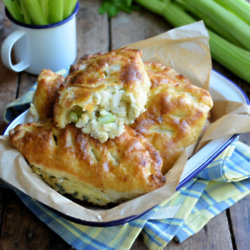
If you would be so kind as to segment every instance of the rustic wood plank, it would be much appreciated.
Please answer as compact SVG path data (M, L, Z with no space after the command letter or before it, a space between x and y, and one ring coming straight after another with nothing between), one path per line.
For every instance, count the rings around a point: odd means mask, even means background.
M140 234L134 243L131 248L131 250L146 250L149 249L145 246L147 245L144 245L143 240L143 238L141 234Z
M233 239L237 248L237 249L241 250L249 249L250 247L250 199L250 195L248 195L248 196L241 200L233 206L231 207L229 211L231 222L232 230L234 237Z
M36 217L29 211L12 191L7 191L4 196L5 208L3 219L3 223L2 234L0 240L0 249L6 250L17 249L35 249L39 250L50 249L72 249L68 244L59 238L59 236L53 233Z
M78 60L82 56L86 54L90 54L98 52L106 52L109 47L109 43L108 20L106 15L99 15L98 10L99 5L100 7L101 1L99 0L82 0L80 3L80 9L77 18L78 52Z
M188 239L181 244L179 244L174 241L173 241L165 248L163 249L170 250L194 250L192 249L199 250L209 249L218 250L228 250L233 249L232 243L231 243L229 227L228 226L226 212L223 212L216 217L211 220L201 231Z
M111 49L119 48L125 45L148 38L169 30L171 26L166 23L163 18L157 16L147 11L141 10L143 11L135 11L131 14L121 13L115 17L111 21L111 34L112 38L111 43Z

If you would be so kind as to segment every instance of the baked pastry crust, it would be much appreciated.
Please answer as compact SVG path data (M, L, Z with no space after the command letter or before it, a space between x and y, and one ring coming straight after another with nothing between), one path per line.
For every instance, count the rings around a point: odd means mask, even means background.
M145 109L144 107L147 101L151 83L150 82L142 60L142 52L138 50L126 48L122 48L103 54L98 54L87 57L81 61L78 65L68 76L60 89L59 94L54 107L54 122L58 127L63 128L68 124L74 122L77 127L81 128L83 132L89 134L101 142L105 142L109 138L113 138L120 135L123 131L124 124L131 124Z
M213 103L210 94L205 90L192 85L189 80L172 69L164 66L159 63L145 62L145 66L151 82L151 86L149 98L146 107L147 111L140 115L131 126L146 137L160 153L164 161L163 168L163 173L165 173L170 169L185 147L197 141ZM43 84L44 92L49 98L44 97L44 111L50 109L51 105L47 105L46 99L50 99L52 104L56 95L51 95L52 91L46 91L46 88L52 83L48 77L47 82ZM76 64L71 67L71 73L82 68L90 58L95 58L101 54L85 56ZM46 75L44 74L43 80L46 81Z
M60 88L60 87L64 80L64 77L51 71L52 70L43 69L39 75L37 81L37 88L34 95L33 99L33 103L39 115L39 119L42 120L47 120L47 119L52 117L53 113L53 109L56 97Z
M104 205L111 203L127 200L151 191L161 186L165 183L165 178L161 175L162 160L159 154L149 142L143 137L130 128L126 126L124 133L120 136L103 144L87 135L73 125L68 125L63 129L59 129L54 126L50 120L46 122L29 123L16 126L9 134L11 144L20 151L34 171L40 175L50 185L59 192L69 194L81 200L85 200L98 205Z
M173 69L166 67L159 63L145 62L147 71L152 84L151 87L149 100L146 105L146 111L139 116L131 126L135 130L143 135L160 153L163 160L163 166L162 171L164 175L173 165L176 160L186 147L196 142L200 135L208 115L209 111L213 105L212 99L208 91L191 84L189 80L182 75L177 73Z

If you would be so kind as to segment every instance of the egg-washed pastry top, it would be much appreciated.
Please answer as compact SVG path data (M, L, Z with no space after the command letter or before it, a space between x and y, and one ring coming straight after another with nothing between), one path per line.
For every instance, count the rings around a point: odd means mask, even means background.
M71 72L65 80L60 89L59 94L54 107L54 123L60 128L64 128L68 123L73 123L85 133L88 134L104 143L107 139L121 135L124 130L124 124L131 124L141 113L145 111L145 106L149 92L151 83L150 82L142 60L142 52L138 50L126 48L109 51L108 53L91 56L82 61L81 67Z
M164 66L159 63L145 62L146 67L152 84L151 87L149 100L146 105L146 111L139 116L131 126L135 130L143 135L160 153L163 160L163 166L162 171L164 175L173 165L176 160L186 147L196 142L200 135L208 115L209 111L213 105L212 99L208 91L191 84L189 80L172 69Z
M82 133L81 129L77 128L72 124L67 125L64 129L57 129L50 121L46 122L30 123L18 125L10 131L9 136L11 144L20 151L34 171L38 174L50 185L56 190L62 193L70 194L78 199L87 201L98 205L104 205L111 203L128 200L151 191L161 186L165 183L165 178L161 175L162 160L159 154L149 142L141 135L137 133L132 129L126 126L121 136L111 139L104 143L102 143L86 134Z
M64 81L64 77L61 75L57 74L50 70L44 69L40 72L40 73L37 80L37 88L34 94L33 101L33 103L39 115L39 120L47 120L47 119L52 117L53 115L53 111L55 100L61 85Z

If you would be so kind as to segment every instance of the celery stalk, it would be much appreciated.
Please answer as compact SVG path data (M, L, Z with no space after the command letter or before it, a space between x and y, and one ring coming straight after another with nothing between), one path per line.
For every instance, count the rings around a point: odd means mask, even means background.
M211 31L209 31L210 39L210 45L212 57L241 78L250 83L250 51L245 50L229 42L221 37L215 33Z
M250 64L250 52L239 47L227 41L215 33L209 30L210 40L210 47L213 58L226 67L238 76L246 81L250 83L250 70L249 72ZM180 26L188 24L195 22L195 19L186 13L180 6L175 3L168 1L170 0L165 0L166 5L163 8L163 10L157 10L155 7L152 11L156 13L161 13L168 22L174 26ZM156 0L135 0L137 3L150 10L149 6L163 6L157 3L162 2L163 1ZM147 3L150 2L150 4Z
M24 0L23 2L27 9L29 13L29 17L30 16L33 23L33 24L38 25L44 25L48 24L48 19L47 21L44 15L40 5L38 1L39 0Z
M245 0L214 0L218 3L227 9L231 11L237 15L240 18L246 22L246 23L250 25L250 4Z
M21 7L24 20L25 23L28 24L32 24L32 21L29 15L29 13L27 9L26 8L26 4L25 6L24 0L20 0L20 3Z
M154 1L154 0L153 1L149 0L136 0L134 1L141 5L147 9L148 9L153 12L160 15L163 15L163 12L166 5L167 4L163 2L158 0Z
M181 5L184 9L188 11L196 17L196 18L201 19L205 22L206 26L210 28L228 40L236 45L240 46L242 45L232 34L232 33L225 30L223 26L220 25L220 23L216 22L205 12L202 13L193 6L192 6L184 0L176 0L177 3Z
M64 5L64 1L62 0L50 0L49 5L49 17L50 23L54 23L59 22L63 20Z
M18 6L16 6L16 3L12 1L8 0L3 0L4 3L9 12L13 18L20 22L23 22L24 21L23 18L20 13L19 10Z
M64 19L71 15L71 14L74 10L77 2L77 0L64 0L64 10L63 17Z
M69 116L70 121L76 123L77 123L77 122L79 119L77 113L72 111Z
M49 20L49 0L39 0L40 5L44 15L47 20Z
M168 22L174 26L180 26L192 23L196 21L196 20L189 15L178 5L169 0L165 0L165 2L160 0L135 0L137 3L155 13L162 15Z
M237 39L245 48L250 49L250 29L249 25L236 16L232 13L225 9L223 7L212 0L206 1L208 0L185 0L185 2L194 8L196 12L200 12L201 14L208 15L211 19L212 20L222 27L229 33Z
M166 6L164 10L163 16L168 22L174 26L180 26L188 24L190 24L196 21L196 20L185 12L179 5L175 4L168 0L166 0L167 5Z
M98 118L98 120L101 124L105 124L110 123L115 121L115 116L111 115L113 114L109 114Z
M20 1L18 0L12 0L12 1L16 7L17 11L22 14L22 9L20 3Z

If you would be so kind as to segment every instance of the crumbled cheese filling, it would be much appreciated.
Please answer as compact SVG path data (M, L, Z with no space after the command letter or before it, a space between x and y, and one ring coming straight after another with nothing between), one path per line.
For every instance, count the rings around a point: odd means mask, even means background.
M68 118L71 122L75 123L76 127L81 128L83 132L89 134L103 143L110 138L112 139L116 137L121 135L124 131L124 124L129 124L133 123L134 119L142 112L136 103L136 101L133 95L125 92L125 90L120 87L116 85L109 85L108 87L100 91L94 93L92 97L89 101L89 103L95 103L94 108L91 112L86 110L79 105L74 106L69 112Z

